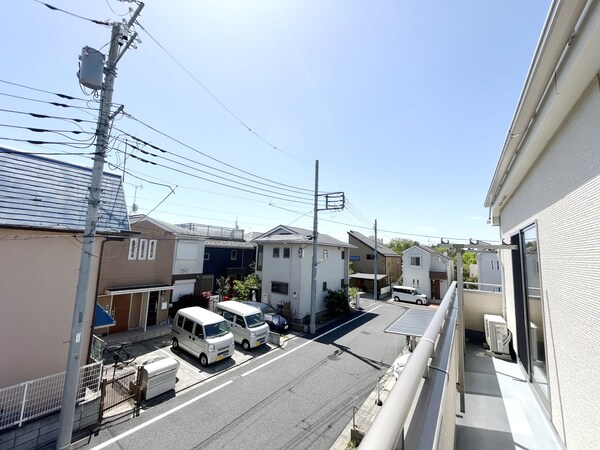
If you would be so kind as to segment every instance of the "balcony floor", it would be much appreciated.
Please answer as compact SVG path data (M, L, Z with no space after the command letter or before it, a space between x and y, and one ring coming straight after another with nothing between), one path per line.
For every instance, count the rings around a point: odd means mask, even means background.
M565 449L539 404L521 369L516 363L489 356L479 342L467 342L465 362L465 413L457 412L456 427L455 448L459 450L469 449Z

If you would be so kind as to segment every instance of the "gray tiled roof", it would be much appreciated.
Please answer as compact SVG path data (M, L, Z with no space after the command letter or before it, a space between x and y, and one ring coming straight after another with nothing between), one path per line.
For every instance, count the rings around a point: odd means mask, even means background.
M282 225L279 226L261 235L253 240L253 242L261 243L276 242L303 243L308 243L312 242L311 236L313 234L311 230L301 228ZM328 235L319 233L318 236L317 243L321 245L342 247L349 248L355 248L354 246L334 238Z
M0 146L0 226L50 229L74 231L84 231L85 225L89 188L93 169L26 153ZM121 176L103 172L102 190L97 232L117 232L130 230Z

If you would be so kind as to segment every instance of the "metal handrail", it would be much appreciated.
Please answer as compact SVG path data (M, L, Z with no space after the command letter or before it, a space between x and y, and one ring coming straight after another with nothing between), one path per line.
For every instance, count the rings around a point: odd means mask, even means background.
M405 425L412 406L418 394L420 384L435 346L436 340L441 331L449 308L453 301L453 297L456 291L457 282L453 282L450 287L434 316L407 363L398 380L361 443L359 449L367 450L395 449L402 436Z

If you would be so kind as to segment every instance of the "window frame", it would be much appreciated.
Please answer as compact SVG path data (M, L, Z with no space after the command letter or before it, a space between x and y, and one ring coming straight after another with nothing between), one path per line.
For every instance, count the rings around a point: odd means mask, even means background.
M157 241L156 239L152 239L148 241L148 254L147 259L150 260L155 260L156 258L157 245Z
M137 260L139 244L139 239L137 238L131 238L130 240L129 247L128 260Z

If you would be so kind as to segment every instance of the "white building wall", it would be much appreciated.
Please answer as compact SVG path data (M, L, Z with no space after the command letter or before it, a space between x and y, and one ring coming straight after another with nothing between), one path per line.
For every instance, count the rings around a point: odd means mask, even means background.
M202 273L203 269L205 248L205 241L203 240L178 239L176 245L173 269L173 275L179 275L188 273L193 274Z
M478 282L482 284L490 284L501 285L502 278L501 275L501 266L496 252L485 251L487 252L481 252L477 254ZM500 288L489 286L480 286L480 290L492 292L500 292Z
M600 313L600 95L598 83L594 80L524 180L501 211L501 236L507 240L521 229L533 223L537 223L541 285L544 307L547 371L549 383L552 422L569 448L594 448L598 446L597 423L600 413L600 347L597 342ZM507 319L512 332L516 332L514 315L512 278L506 276ZM505 267L510 267L510 252L503 251L502 256Z
M431 298L431 289L429 277L430 263L429 253L417 247L406 250L403 254L403 284L407 286L412 286L418 289L429 298ZM417 267L411 266L411 256L419 256L421 259L421 266Z
M312 261L312 246L304 244L287 245L290 249L290 259L283 258L283 244L267 244L262 245L264 249L263 260L263 270L259 274L262 280L263 301L275 305L283 301L290 301L292 312L296 318L302 318L310 313L311 299ZM317 253L318 268L317 272L316 313L325 309L323 286L323 282L327 282L327 288L336 290L341 288L341 279L347 279L346 269L347 259L341 259L342 248L323 246L318 246ZM288 283L288 295L271 292L271 285L272 281ZM280 247L280 258L273 258L273 247ZM328 254L327 259L323 259L323 250L327 250ZM301 248L303 257L298 252Z

